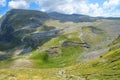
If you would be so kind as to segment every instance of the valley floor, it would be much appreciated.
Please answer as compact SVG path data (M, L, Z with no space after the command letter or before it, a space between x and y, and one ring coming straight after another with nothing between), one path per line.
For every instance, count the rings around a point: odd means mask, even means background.
M120 54L120 48L118 49L117 49L108 53L107 53L100 58L97 58L93 60L86 62L82 62L76 65L62 68L41 68L43 69L28 67L32 65L31 61L24 58L23 60L19 59L15 61L14 62L10 68L6 68L0 69L0 80L119 80L120 78L120 63L119 58L120 60L119 52Z

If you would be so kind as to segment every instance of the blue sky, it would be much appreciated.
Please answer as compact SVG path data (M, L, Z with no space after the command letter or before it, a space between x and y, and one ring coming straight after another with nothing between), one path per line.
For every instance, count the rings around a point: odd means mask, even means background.
M113 17L120 17L120 0L0 0L0 16L4 15L8 10L13 9L27 9L38 10L48 12L52 12L54 11L67 14L72 14L74 13L79 14L83 14L93 16L98 16Z

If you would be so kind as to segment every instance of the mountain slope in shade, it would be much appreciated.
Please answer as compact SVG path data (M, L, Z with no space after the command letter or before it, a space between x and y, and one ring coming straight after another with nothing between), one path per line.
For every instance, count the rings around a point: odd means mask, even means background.
M67 21L73 22L77 22L75 23L80 22L93 22L97 20L97 18L88 16L87 15L73 14L70 15L66 14L59 13L55 12L52 12L47 14L49 15L51 19L56 20L60 20L62 22L69 22Z
M54 27L48 27L44 25L44 21L49 20L49 16L45 13L40 11L29 10L13 9L9 11L1 18L0 26L1 24L0 31L0 40L2 41L0 46L1 46L2 49L1 50L3 49L4 51L4 47L6 49L8 48L9 50L10 47L12 48L15 47L12 45L14 44L16 45L17 44L24 44L22 40L27 36L33 33L44 31L48 31L52 29L54 29ZM5 42L5 44L1 44L3 43Z

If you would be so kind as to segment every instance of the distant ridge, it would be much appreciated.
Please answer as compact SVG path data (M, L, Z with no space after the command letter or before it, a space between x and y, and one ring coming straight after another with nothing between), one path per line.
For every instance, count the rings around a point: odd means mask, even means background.
M97 18L91 17L86 15L78 14L64 14L56 12L52 12L47 14L52 18L50 19L56 20L60 20L61 22L65 22L69 21L74 22L93 22L97 20Z

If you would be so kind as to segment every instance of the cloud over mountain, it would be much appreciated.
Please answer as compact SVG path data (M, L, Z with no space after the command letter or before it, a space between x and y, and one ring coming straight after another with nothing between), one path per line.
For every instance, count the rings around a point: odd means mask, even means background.
M10 1L8 5L10 8L22 8L22 9L30 7L29 6L29 4L24 0L13 0L15 1Z
M72 14L72 13L83 14L94 16L102 16L100 15L105 16L120 16L120 9L119 11L120 4L120 0L107 0L103 1L102 5L100 5L97 1L96 3L92 3L92 1L90 4L89 0L13 0L8 3L8 4L10 8L29 8L29 6L33 3L41 7L40 8L39 10L50 12L54 11L63 13Z
M2 7L6 6L6 0L0 0L0 8L2 5Z

